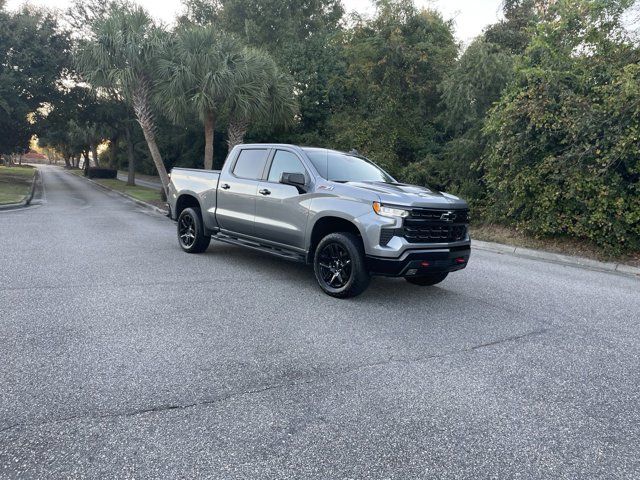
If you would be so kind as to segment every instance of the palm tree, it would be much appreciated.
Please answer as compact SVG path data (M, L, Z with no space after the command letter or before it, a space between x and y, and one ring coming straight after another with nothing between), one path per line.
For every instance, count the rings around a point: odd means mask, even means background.
M169 117L175 122L187 120L190 115L198 115L204 124L205 141L204 168L211 169L213 165L214 143L214 132L217 118L221 107L230 91L233 74L241 57L242 49L235 37L216 30L212 25L207 26L190 26L178 31L174 40L158 63L158 72L157 99Z
M251 123L266 123L272 128L276 126L288 126L293 123L297 109L296 101L294 95L292 78L280 71L272 57L263 51L253 48L246 48L243 52L242 61L236 71L231 83L233 89L227 100L227 106L229 113L228 138L227 142L230 149L243 142L245 135Z
M93 37L81 43L76 53L76 62L85 79L95 87L112 88L119 92L132 106L137 120L141 127L151 155L166 193L169 180L155 137L155 116L152 104L152 90L154 83L153 74L158 54L167 40L166 34L156 26L145 10L137 6L115 5L107 17L98 19L93 26Z

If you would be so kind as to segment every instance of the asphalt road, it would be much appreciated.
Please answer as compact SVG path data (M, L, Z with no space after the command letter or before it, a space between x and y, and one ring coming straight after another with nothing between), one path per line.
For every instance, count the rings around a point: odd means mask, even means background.
M375 278L367 292L355 300L342 301L328 297L316 287L311 268L216 242L202 255L186 255L178 247L172 222L54 167L42 167L46 193L43 205L0 214L0 478L39 478L392 479L431 478L640 479L640 281L632 278L474 250L467 270L453 274L438 287L421 288L396 279Z

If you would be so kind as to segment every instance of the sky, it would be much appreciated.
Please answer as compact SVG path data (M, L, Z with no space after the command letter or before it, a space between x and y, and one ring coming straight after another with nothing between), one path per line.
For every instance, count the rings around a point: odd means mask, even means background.
M465 44L482 32L485 27L497 21L500 17L502 0L415 0L417 5L421 7L429 6L440 11L445 19L454 19L456 33L458 40ZM171 23L176 16L181 10L181 0L134 0L146 8L152 15L166 23ZM343 0L346 10L367 14L374 13L373 3L369 0ZM28 0L33 5L64 9L69 6L72 0ZM8 0L7 5L10 9L14 9L26 2L22 0Z

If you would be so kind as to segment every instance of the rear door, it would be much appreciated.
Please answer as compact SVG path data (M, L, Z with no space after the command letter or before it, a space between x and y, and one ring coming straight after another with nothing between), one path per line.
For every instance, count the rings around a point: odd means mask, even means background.
M221 228L230 232L253 236L255 232L254 225L255 218L256 198L258 186L262 178L269 154L271 148L263 147L248 147L240 149L235 159L231 159L232 164L221 173L218 189L216 217Z
M297 187L279 183L282 173L303 173L309 184L310 177L302 161L295 152L281 148L275 150L272 154L272 158L265 181L259 184L256 200L255 233L257 237L274 242L301 249L305 246L304 240L310 200L310 195L299 191Z

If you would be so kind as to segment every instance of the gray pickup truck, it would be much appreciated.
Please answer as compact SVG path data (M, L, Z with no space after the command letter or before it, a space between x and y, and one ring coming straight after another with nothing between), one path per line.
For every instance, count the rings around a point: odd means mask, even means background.
M327 294L341 298L356 296L367 288L371 275L403 277L412 284L426 286L438 284L451 272L465 268L470 256L470 240L468 230L469 211L466 202L452 195L398 182L368 159L355 154L320 148L312 148L281 144L243 144L233 148L220 171L179 168L172 169L168 198L171 217L177 221L177 233L180 246L185 252L198 253L207 250L211 239L244 246L313 265L318 284Z

